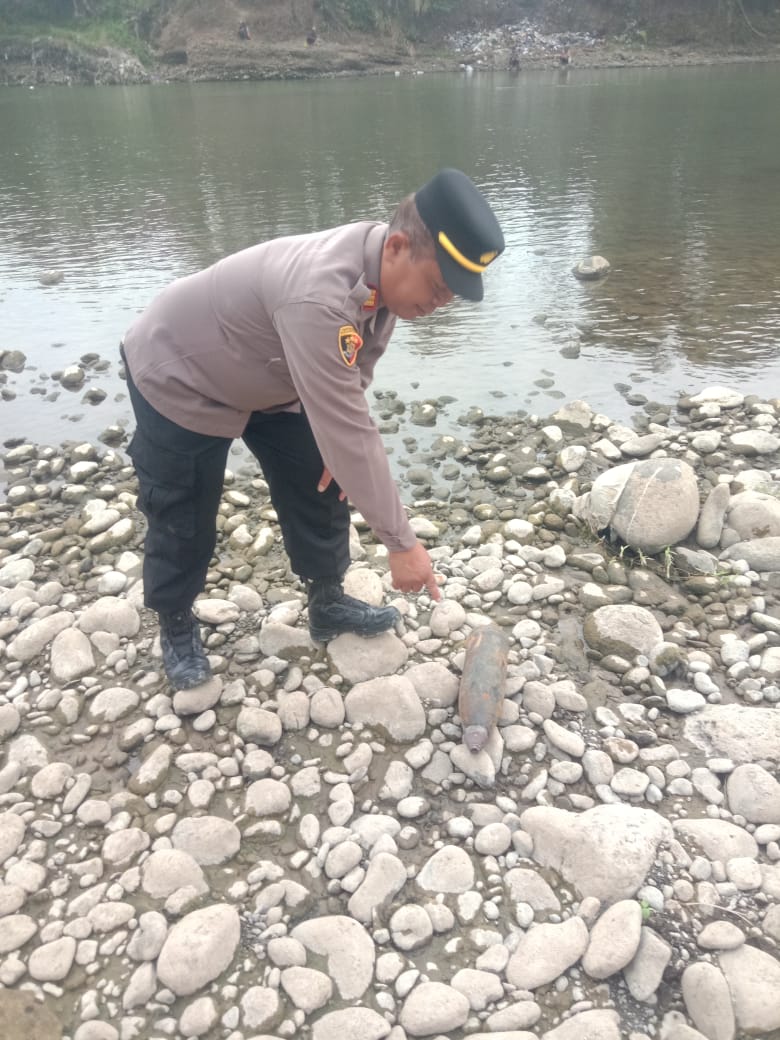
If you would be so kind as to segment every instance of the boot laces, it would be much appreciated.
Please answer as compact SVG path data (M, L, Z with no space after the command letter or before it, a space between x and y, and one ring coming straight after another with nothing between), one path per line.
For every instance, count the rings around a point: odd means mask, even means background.
M179 611L165 617L164 628L167 636L176 649L190 649L195 625L195 620L190 611Z

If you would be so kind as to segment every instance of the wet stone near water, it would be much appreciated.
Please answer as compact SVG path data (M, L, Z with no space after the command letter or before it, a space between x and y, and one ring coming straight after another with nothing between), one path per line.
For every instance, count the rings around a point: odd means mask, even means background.
M403 623L375 641L348 636L317 646L308 638L305 591L289 569L262 481L227 473L215 559L196 611L215 675L202 689L173 693L164 679L153 617L142 606L142 538L133 473L121 452L85 445L51 451L28 444L6 449L9 496L0 506L0 1034L30 1023L19 1035L94 1040L223 1035L230 1040L451 1037L575 1038L769 1036L780 1029L780 919L780 634L774 499L780 490L780 405L712 388L632 431L580 403L566 402L554 415L475 420L462 439L442 438L407 471L402 487L415 529L431 548L444 599L395 595L383 551L357 520L348 583L361 595L397 605ZM484 746L474 754L465 745L457 704L467 636L489 621L509 640L502 703ZM678 515L619 514L622 493L647 504L646 484L684 473L687 509L692 479L707 522L688 518L682 545ZM418 496L428 484L445 489L439 497ZM603 518L597 537L583 518Z

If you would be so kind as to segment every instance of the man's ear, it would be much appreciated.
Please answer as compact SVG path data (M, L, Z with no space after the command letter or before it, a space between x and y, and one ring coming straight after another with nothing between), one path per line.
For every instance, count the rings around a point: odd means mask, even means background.
M394 258L401 254L404 250L408 249L410 244L408 234L403 231L397 231L388 235L384 244L384 250L387 255Z

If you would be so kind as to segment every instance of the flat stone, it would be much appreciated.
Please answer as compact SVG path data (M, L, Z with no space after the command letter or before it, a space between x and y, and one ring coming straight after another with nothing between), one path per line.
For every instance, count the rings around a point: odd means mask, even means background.
M715 860L725 863L731 859L741 857L755 858L758 854L758 846L751 834L742 828L723 820L705 819L681 819L674 822L673 827L677 836L689 839L711 860Z
M365 924L369 924L374 918L375 913L381 910L401 891L407 880L406 868L400 859L391 853L379 852L371 858L364 879L349 900L348 909L352 917Z
M630 993L637 1001L651 1001L661 983L664 972L672 956L672 947L650 927L645 926L641 930L639 946L633 959L622 971Z
M373 979L375 956L374 943L367 931L359 922L344 916L335 915L320 917L301 922L292 929L290 937L299 941L310 952L326 959L327 970L343 1000L357 1000L363 995Z
M745 942L745 936L740 928L728 921L713 921L705 926L697 937L697 944L701 949L716 950L723 950L736 949Z
M77 946L76 940L72 937L64 936L59 939L45 944L37 948L31 953L28 963L28 970L31 977L40 982L58 982L64 980L69 973L75 957Z
M687 967L683 973L681 984L682 993L686 1008L696 1027L711 1040L733 1040L735 1033L735 1022L729 987L721 971L713 964L705 962L698 962Z
M388 675L384 677L357 683L349 692L345 699L346 718L351 724L360 723L372 727L377 727L387 733L391 739L400 742L410 742L422 736L426 727L425 711L413 684L403 676Z
M642 908L636 900L621 900L610 907L599 917L591 931L588 947L583 957L582 967L592 978L600 980L608 978L625 968L633 959L638 949L642 930Z
M580 959L588 946L588 930L582 918L575 916L559 924L542 924L532 928L520 938L516 951L509 960L506 971L507 980L518 989L532 990L555 980Z
M777 998L780 991L780 961L771 955L748 944L744 944L736 950L722 952L719 956L720 967L727 981L733 1004L738 1028L754 1036L767 1037L780 1028L780 1002Z

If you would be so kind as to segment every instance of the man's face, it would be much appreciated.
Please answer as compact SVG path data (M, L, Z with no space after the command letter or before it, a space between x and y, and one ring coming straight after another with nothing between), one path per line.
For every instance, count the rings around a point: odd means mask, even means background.
M384 246L380 276L380 303L387 307L390 312L405 320L412 320L429 314L452 301L454 295L444 282L436 259L432 256L412 257L407 237L402 231L388 236Z

